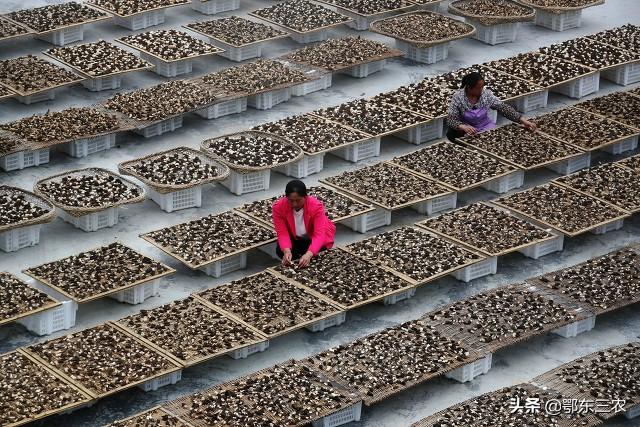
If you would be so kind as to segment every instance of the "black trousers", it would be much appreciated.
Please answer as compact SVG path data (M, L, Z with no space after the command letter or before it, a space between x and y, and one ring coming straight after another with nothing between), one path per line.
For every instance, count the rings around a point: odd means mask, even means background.
M456 142L457 138L459 138L465 135L465 132L457 129L449 128L446 134L447 139L451 141L452 142Z
M291 239L292 245L291 252L292 250L292 260L296 260L303 256L307 252L309 248L311 243L311 239ZM278 244L276 247L276 253L279 258L283 258L284 253ZM324 246L321 251L327 250Z

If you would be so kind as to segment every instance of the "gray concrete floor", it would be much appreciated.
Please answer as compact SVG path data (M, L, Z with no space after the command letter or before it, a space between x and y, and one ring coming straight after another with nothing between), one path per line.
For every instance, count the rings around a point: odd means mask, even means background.
M135 388L96 403L93 407L40 422L47 426L97 426L291 358L300 358L420 316L425 312L476 293L580 262L632 243L640 242L640 221L637 217L627 221L622 230L600 236L587 235L565 240L565 250L535 261L516 254L499 259L498 274L466 284L446 278L419 289L415 297L394 306L373 305L349 312L346 324L315 334L299 331L274 340L267 351L244 360L222 358L185 370L181 382L148 394ZM453 42L448 60L432 65L421 65L402 60L391 60L386 70L361 80L337 75L330 89L292 100L267 111L250 110L241 114L210 121L191 115L185 116L183 129L148 140L132 134L118 135L117 148L82 159L73 159L59 153L54 154L49 165L0 175L0 183L31 189L38 179L71 169L94 166L117 170L117 164L125 160L181 145L197 148L203 139L248 128L255 125L361 97L369 96L452 69L535 49L541 46L631 22L640 24L640 3L636 0L609 0L608 4L584 11L582 28L559 33L526 24L521 27L517 42L491 47L471 39ZM82 305L78 312L76 330L152 308L263 269L274 261L260 252L250 254L248 269L217 279L191 271L137 237L141 233L235 207L244 203L281 193L288 178L273 172L270 190L236 197L220 186L203 192L203 207L166 214L150 201L123 209L118 226L93 233L85 233L58 219L43 228L40 245L9 254L0 254L0 270L20 275L22 269L118 240L177 268L178 272L162 286L160 295L136 307L105 299ZM604 348L640 339L640 311L634 306L599 318L594 330L571 340L549 335L528 341L495 355L493 370L470 383L460 384L444 379L429 382L365 410L358 426L404 426L460 401L506 386L526 381L565 362ZM89 105L113 95L113 91L92 93L79 86L63 90L54 101L27 106L11 101L0 102L0 122L70 106ZM304 180L314 185L318 179L415 150L415 146L393 138L384 138L380 158L368 160L356 166L333 156L325 157L325 170ZM35 337L18 325L0 326L0 353L45 340L52 337ZM0 59L39 52L51 46L44 42L26 38L17 42L0 44ZM209 19L185 6L168 10L166 23L159 28L177 28L189 22ZM130 32L105 22L86 28L84 40L113 39ZM125 77L123 90L134 89L165 81L154 73L144 72ZM194 67L194 76L236 64L221 58L199 60ZM3 0L0 4L0 13L57 2L37 0ZM287 39L273 43L265 53L271 58L301 46ZM410 209L394 213L392 228L421 219L420 215ZM481 190L459 194L459 205L495 197L492 193ZM242 15L273 1L241 0L241 10L216 16ZM526 175L525 186L535 185L557 176L547 170ZM344 244L364 237L344 227L338 228L337 244ZM371 33L340 29L335 35L353 34L390 43L391 39ZM552 94L548 110L556 109L575 101ZM623 89L603 80L598 95ZM611 426L640 426L640 421L622 421L607 424ZM610 155L598 155L595 161L611 161Z

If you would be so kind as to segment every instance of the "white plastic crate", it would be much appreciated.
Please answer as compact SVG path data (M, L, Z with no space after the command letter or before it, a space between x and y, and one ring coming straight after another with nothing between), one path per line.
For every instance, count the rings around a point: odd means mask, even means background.
M626 410L624 414L627 419L632 419L637 417L640 416L640 404L638 404Z
M247 97L244 97L236 99L230 100L215 104L199 110L194 113L206 119L213 119L229 115L241 113L247 110Z
M497 257L494 256L468 266L462 269L458 270L451 274L453 276L457 279L466 283L476 279L489 275L496 274L497 270Z
M603 151L616 155L629 151L635 150L638 146L638 136L633 136L617 143L613 144L603 147Z
M289 37L296 42L302 44L324 41L329 38L329 33L328 29L323 29L304 33L297 33L293 31L289 32Z
M269 244L258 247L258 251L259 250L265 253L273 258L277 260L280 260L276 252L277 245L277 241Z
M72 328L75 324L76 319L77 303L73 301L62 301L62 305L43 311L25 317L17 320L17 323L22 324L25 328L39 336L49 335L55 332Z
M473 362L445 374L447 378L453 379L461 383L468 382L479 376L487 373L491 369L492 363L492 355L490 352L486 357Z
M553 91L575 99L579 99L593 93L597 92L599 89L600 73L596 71L596 73L585 76L564 84L563 84L551 89Z
M319 79L308 82L295 86L291 90L291 96L304 96L308 94L322 90L328 89L332 84L332 74L330 73L325 74Z
M587 332L591 330L595 327L596 317L595 315L587 318L564 326L559 328L552 331L553 334L559 335L565 338L570 338L575 337L580 334Z
M308 176L319 172L323 170L323 162L325 154L321 153L322 154L310 155L304 155L302 159L296 162L277 167L275 170L288 176L299 178L304 178Z
M191 4L191 8L203 14L210 15L216 14L239 9L240 5L240 0L210 0L206 1L198 0L192 0Z
M229 177L220 183L227 188L233 193L239 196L246 193L260 191L269 189L270 179L270 169L259 171L244 174L231 170Z
M535 20L535 24L555 31L563 31L574 28L577 28L581 26L581 20L582 10L563 12L565 13L551 13L540 9L536 9Z
M449 42L440 44L427 48L418 48L411 44L396 39L396 48L404 52L405 58L422 63L431 64L445 60L448 56Z
M529 246L518 251L527 257L534 259L538 259L543 256L547 255L551 253L562 251L563 247L564 239L564 234L557 234L556 238Z
M17 228L0 233L0 250L7 252L13 252L23 248L30 247L38 244L40 239L40 234L41 224Z
M115 24L129 29L134 31L161 24L165 22L165 9L156 10L142 13L127 17L114 16L113 21Z
M384 305L392 305L396 303L410 298L414 296L416 292L416 288L410 288L398 293L385 297L383 301Z
M149 380L137 386L145 392L155 391L159 388L164 386L176 384L177 382L181 380L182 370L178 370L162 376Z
M487 190L499 194L505 193L514 189L520 188L524 183L524 176L525 174L523 170L516 170L516 171L485 183L481 186Z
M362 403L361 401L346 408L326 416L311 423L312 427L334 427L360 420L362 407Z
M623 85L624 86L635 83L640 82L640 62L634 62L636 63L627 64L607 70L601 71L601 76L606 79L611 81L619 85Z
M225 51L217 54L235 62L241 62L250 59L262 57L262 43L254 43L246 46L238 47L222 42L216 39L210 39L211 43L221 47Z
M518 22L493 25L488 26L480 24L477 20L467 18L466 21L473 25L476 29L476 32L471 37L486 44L493 45L512 42L516 41L519 24Z
M92 154L110 149L115 147L116 137L116 133L112 134L104 135L91 138L84 138L61 145L60 150L76 158L82 158Z
M271 91L249 96L247 100L247 104L251 107L260 110L265 110L273 108L274 106L287 101L291 98L291 89L289 88L282 89Z
M145 283L141 284L116 293L110 294L109 297L123 303L134 305L143 303L146 300L159 294L160 279L156 279Z
M327 328L337 326L345 322L346 318L346 310L337 314L315 322L305 327L308 330L312 332L318 332L323 331Z
M374 137L374 138L344 147L331 152L334 155L348 161L355 163L362 160L374 157L378 157L380 154L380 137Z
M58 46L64 46L76 42L83 40L83 25L77 25L77 26L66 28L48 33L36 37L39 39Z
M592 153L588 152L553 164L547 166L547 168L557 173L562 175L566 175L571 174L582 169L589 167L591 162L591 154Z
M55 90L53 89L51 90L43 91L35 94L23 96L19 95L14 96L15 100L16 99L21 103L28 105L35 103L47 101L55 99Z
M545 108L548 104L548 90L543 90L543 91L524 96L510 102L510 104L520 112L525 113L536 110L541 108Z
M444 131L444 118L438 118L423 124L401 131L396 134L397 137L416 145L419 145L426 142L442 138Z
M622 228L624 224L624 219L618 219L618 220L599 226L589 231L593 234L598 234L596 235L605 234L609 232L618 230Z
M155 56L148 54L144 52L140 52L140 57L146 61L156 66L150 70L161 76L172 78L181 75L191 73L193 69L193 59L185 59L168 62L160 59Z
M228 257L219 261L213 262L199 269L209 276L217 278L235 271L245 269L247 265L247 252L242 252L242 253Z
M386 60L379 60L373 62L362 64L340 71L341 75L342 74L348 75L355 78L365 78L370 75L380 71L384 69L386 65Z
M265 351L269 346L269 341L267 340L262 342L261 342L244 347L241 348L228 353L229 356L234 359L244 359L251 355L256 353Z
M0 157L0 169L7 171L19 170L28 167L33 167L48 163L50 157L49 148L41 148L43 149L28 151L23 151L7 155L7 156Z
M202 185L167 193L160 193L156 191L151 187L147 187L147 192L152 200L161 207L161 209L169 213L178 210L196 207L200 207L202 203Z
M88 214L78 217L70 215L65 210L60 210L60 217L65 221L86 232L91 232L114 226L118 223L118 207L113 207L102 211Z
M99 91L117 89L121 87L122 79L122 75L116 75L112 76L85 79L81 83L84 87L90 91Z
M366 233L374 229L390 225L391 223L391 211L380 208L376 208L375 210L361 215L344 220L342 223L346 226L354 231L361 233Z
M168 132L174 131L182 126L183 122L183 116L178 116L149 126L142 129L135 130L135 132L147 138L161 135Z
M453 192L455 193L445 195L424 201L411 206L411 208L422 214L427 215L432 215L432 214L456 208L457 202L457 193Z

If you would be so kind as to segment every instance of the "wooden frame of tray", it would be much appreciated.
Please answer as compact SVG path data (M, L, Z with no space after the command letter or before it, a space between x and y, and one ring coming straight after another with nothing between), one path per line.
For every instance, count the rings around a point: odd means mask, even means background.
M112 18L111 13L108 12L106 16L90 19L88 19L82 22L62 25L53 29L48 30L39 32L23 23L10 19L14 22L22 26L27 28L33 32L32 34L39 35L43 35L54 32L70 28L88 24ZM101 9L90 3L81 3L81 5L94 10L101 13L107 12ZM38 7L28 8L29 9L34 9ZM9 18L4 16L2 17Z
M553 13L559 14L565 12L584 9L590 7L601 5L605 3L605 0L592 0L590 4L585 5L576 7L562 7L552 6L548 7L537 5L529 0L518 0L523 4L538 10L538 9Z
M612 121L614 121L632 129L636 130L640 133L640 126L636 127L626 123L624 123L616 119L606 116L603 114L599 112L593 112L581 107L580 104L578 104L571 106L571 107L582 111L588 113L596 115ZM639 97L628 92L613 92L616 93L628 93L630 96Z
M302 31L296 30L284 24L278 23L268 18L261 17L254 12L262 9L258 9L253 11L248 12L248 15L261 20L268 22L281 28L290 33L290 34L294 33L300 35L314 33L318 31L328 29L342 25L346 24L347 22L351 22L354 20L344 15L346 20L340 22L319 27L310 30ZM268 6L264 8L272 7Z
M209 39L217 41L221 43L230 45L236 48L242 48L253 45L267 42L280 39L285 38L290 35L285 31L275 28L273 29L275 30L283 32L284 34L251 42L238 45L232 43L219 38L212 35L196 29L189 26L190 24L182 25L182 27L188 30L201 35L209 38ZM197 21L191 24L197 24ZM266 25L261 23L260 23L262 25Z
M24 317L30 316L52 308L59 307L62 303L58 301L54 298L48 295L47 296L49 301L44 305L38 308L31 310L22 312L11 317L5 318L0 318L0 326L14 322ZM13 275L4 271L3 274L6 274L17 280L21 281L23 283L28 287L32 287L27 283ZM45 292L37 290L41 293Z
M58 67L66 71L68 71L78 77L76 80L61 83L45 88L34 90L30 92L24 92L17 89L1 81L0 82L0 86L1 86L16 94L10 96L17 96L15 95L24 96L28 96L52 90L59 89L59 88L76 84L77 84L87 79L81 76L74 72L72 72L61 67Z
M49 52L49 50L46 50L41 53L47 56L60 63L70 68L77 74L83 76L86 80L95 79L106 78L114 76L126 74L139 71L151 70L155 68L155 65L147 62L140 58L140 59L149 65L142 67L138 68L119 71L106 74L98 75L91 75L87 73L77 66L71 64L65 61ZM71 47L76 47L81 45L75 45ZM94 44L92 43L85 43L88 44Z
M167 409L161 406L154 406L154 407L125 418L116 421L122 423L128 422L133 420L139 417L156 412L164 413L166 415L174 418L178 420L182 425L179 427L195 427L180 417L174 414Z
M10 23L26 30L26 32L17 34L10 35L5 37L0 37L0 42L25 36L32 35L36 34L35 31L25 25L12 20L6 15L0 15L0 20L8 21Z
M381 17L385 15L394 15L399 13L399 12L414 8L416 4L411 0L403 0L406 5L397 8L389 9L382 11L369 14L362 13L348 7L338 5L330 0L317 0L322 4L334 7L337 9L338 13L342 13L341 10L344 10L360 17L372 18L380 16Z
M448 12L454 15L461 16L465 18L478 21L481 25L490 26L498 25L507 23L524 22L533 21L535 16L535 11L532 7L523 5L513 1L511 2L517 6L520 6L524 8L528 8L530 12L526 14L515 16L498 16L484 15L468 12L457 7L458 4L466 0L455 0L448 5Z
M88 0L88 4L89 4L95 8L112 15L118 17L122 18L126 18L145 13L166 9L170 8L184 5L189 3L189 0L182 0L182 3L178 4L173 4L152 8L137 12L126 15L121 15L116 12L95 4L90 0Z
M129 36L123 36L125 37L116 38L115 41L121 44L139 52L152 57L167 64L180 62L181 61L198 59L206 56L210 56L219 54L225 52L225 50L211 44L207 42L203 42L208 45L212 46L216 51L208 53L204 53L187 56L187 57L169 60L161 57L144 49L145 48L138 47L123 40L123 38ZM134 35L140 35L139 33Z
M320 68L329 72L335 72L374 62L394 58L401 57L405 54L397 49L388 47L388 53L367 58L367 59L350 64L338 64L330 68L312 64L306 61L298 61L291 58L291 55L295 53L297 50L301 50L305 48L298 49L295 51L289 52L279 57L281 59L297 64L304 65L304 66Z
M0 96L0 100L11 98L17 95L13 90L6 87L7 86L3 86L1 87L7 91L7 93L3 95L1 93Z
M37 218L26 220L11 224L0 226L0 233L17 228L46 223L53 221L55 218L55 207L51 202L46 199L36 195L33 193L23 189L4 185L0 185L0 194L7 192L19 193L25 196L30 203L37 204L42 208L46 208L48 212Z
M637 59L623 62L618 64L600 67L596 68L582 64L573 60L564 59L564 58L557 56L551 54L543 53L545 55L554 57L570 63L584 67L590 68L594 69L599 72L631 64L640 64L640 57ZM619 50L633 54L636 53L631 51L614 46L611 46L605 43L602 43L596 40L590 38L586 37L578 37L585 40L590 43L594 43L596 45L602 45L612 47L617 50ZM562 45L562 42L557 43ZM571 41L570 39L566 41Z

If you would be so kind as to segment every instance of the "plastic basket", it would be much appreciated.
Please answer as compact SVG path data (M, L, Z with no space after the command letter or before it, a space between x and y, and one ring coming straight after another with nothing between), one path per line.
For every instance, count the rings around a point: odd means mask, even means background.
M498 194L502 194L515 189L522 187L524 183L524 176L525 174L523 170L516 170L516 171L485 183L481 186L487 190Z
M385 297L383 301L384 305L391 305L395 304L400 301L408 299L414 296L416 292L416 288L410 288L398 293Z
M239 47L228 44L216 39L211 38L210 42L225 50L222 52L217 54L235 62L241 62L249 59L261 57L262 53L262 43L255 43L248 45Z
M411 208L422 214L427 215L432 215L432 214L456 208L457 202L457 193L453 193L449 194L438 197L421 202L411 206Z
M206 119L214 119L225 116L243 112L247 110L247 98L244 97L215 104L199 110L194 113Z
M258 250L265 253L273 258L273 259L280 260L280 258L277 254L276 250L277 246L277 242L273 242L273 243L268 244L258 247Z
M606 79L611 81L619 85L623 85L624 86L635 83L640 82L640 62L634 62L636 63L627 64L607 70L601 71L601 76Z
M516 40L519 27L519 22L506 23L488 26L480 24L477 20L467 18L466 21L468 22L476 28L476 32L472 36L472 38L480 41L486 44L493 45L512 42Z
M60 217L65 221L86 232L93 232L105 228L112 227L118 223L118 208L117 206L98 212L92 213L77 217L69 214L65 210L60 210Z
M161 9L159 10L149 11L127 17L114 16L114 22L115 24L129 29L134 31L161 24L165 22L165 9Z
M138 285L116 293L110 294L109 297L123 303L134 305L143 303L146 300L159 294L160 279L156 279L149 282Z
M312 31L304 33L297 33L293 31L289 32L289 37L296 42L302 44L324 41L329 38L329 33L328 29L319 29L321 30Z
M638 137L637 135L614 144L612 144L602 148L602 150L614 155L618 155L625 152L635 150L638 146Z
M231 170L229 177L220 183L227 188L233 193L239 196L247 193L265 190L269 190L270 178L270 169L263 170L244 174Z
M618 219L618 220L599 226L589 231L593 234L599 235L608 233L609 232L618 230L622 228L624 224L624 219Z
M361 215L344 220L342 223L346 226L354 231L361 233L366 233L374 229L390 225L391 223L391 211L380 208L376 208L375 210Z
M84 32L83 25L78 25L69 28L65 28L60 30L55 31L42 35L37 36L38 40L39 39L58 46L63 46L83 40Z
M362 407L362 402L358 402L358 403L326 416L311 423L312 427L334 427L360 420Z
M261 342L237 349L227 354L232 358L235 359L244 359L251 355L256 353L265 351L269 346L269 340Z
M555 334L559 335L565 338L570 338L575 337L580 334L587 332L591 330L595 327L596 317L595 315L582 320L575 322L556 329L551 332Z
M599 89L600 73L596 71L596 73L585 76L564 84L563 84L551 89L553 91L575 99L579 99L593 93L597 92Z
M346 312L344 311L337 314L315 322L305 327L308 330L312 332L318 332L323 331L327 328L337 326L345 322L346 318Z
M591 162L591 154L592 153L588 152L581 155L576 156L547 166L547 168L557 173L562 175L566 175L571 174L582 169L589 167Z
M37 166L48 163L50 158L49 147L37 150L29 151L23 151L0 157L0 169L7 171L19 170L24 168Z
M30 226L17 228L0 233L0 250L7 252L13 252L23 248L30 247L38 244L40 239L41 224L37 224Z
M92 154L110 149L115 147L116 137L116 133L112 134L104 135L91 138L85 138L70 142L62 145L60 149L71 156L77 158L82 158Z
M226 258L209 264L199 269L206 274L213 277L218 278L224 275L240 270L245 269L247 265L247 255L246 251Z
M135 132L147 138L161 135L168 132L174 131L182 126L183 122L183 116L178 116L155 124L141 129L135 130Z
M73 301L62 301L61 305L54 308L36 313L17 320L18 323L23 325L27 329L37 335L49 335L55 332L72 328L75 324L76 319L77 303Z
M200 207L202 203L202 185L193 187L168 193L160 193L156 191L151 187L147 187L147 191L150 197L155 203L159 205L161 209L169 213L178 210L196 207Z
M449 42L440 44L426 48L418 48L406 42L396 39L396 48L404 52L405 58L422 63L431 64L445 60L448 56Z
M21 103L27 105L32 105L30 104L41 102L53 100L55 99L55 90L53 89L51 90L43 91L35 94L23 96L19 95L13 97Z
M640 416L640 404L639 404L627 409L624 414L627 419L632 419L637 417Z
M304 96L308 94L322 90L328 89L332 84L332 74L330 73L325 74L319 79L308 82L295 86L291 90L291 96Z
M247 102L248 106L260 110L265 110L273 108L274 106L287 101L291 98L291 88L285 88L283 89L276 90L253 95L248 97Z
M491 369L492 363L492 354L490 353L484 358L463 366L444 375L448 378L453 379L461 383L468 382L479 376L487 373Z
M149 380L137 386L145 392L155 391L159 388L169 385L175 384L181 380L182 370L178 370L162 376Z
M110 90L117 89L121 87L122 79L122 75L115 75L106 77L92 78L83 80L81 83L84 87L90 91L97 91Z
M577 28L581 26L581 22L582 10L564 12L559 14L547 12L543 10L537 9L535 16L535 24L555 31L563 31L574 28Z
M564 236L563 234L557 234L556 238L529 246L518 251L524 255L529 258L536 259L536 260L543 256L547 255L551 253L558 252L563 250Z
M299 178L304 178L308 176L319 172L323 170L323 162L325 154L321 153L322 154L310 155L304 155L300 161L277 167L275 170L288 176Z
M240 0L212 0L206 1L196 0L192 0L191 4L191 8L203 14L207 15L211 15L225 12L240 9Z
M373 62L362 64L340 71L341 74L345 74L355 78L365 78L370 75L380 71L384 69L386 65L386 60L379 60Z
M497 270L497 257L494 256L468 266L456 271L452 274L456 279L467 283L473 280L489 275L496 274Z
M509 102L515 109L523 113L527 113L538 109L545 108L548 104L548 89L540 92L535 93L521 97L513 101Z
M378 157L380 154L380 137L375 137L352 145L330 152L334 155L348 161L355 163L359 161L374 157Z
M424 124L421 124L417 126L397 133L397 137L416 145L419 145L426 142L442 138L444 131L444 118L439 118Z
M172 78L181 75L191 73L193 69L193 59L185 59L168 62L151 55L147 54L144 52L140 52L140 57L146 61L154 65L154 68L150 69L155 73L164 77Z

